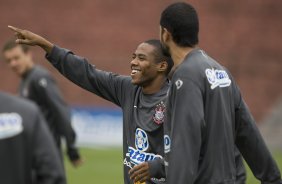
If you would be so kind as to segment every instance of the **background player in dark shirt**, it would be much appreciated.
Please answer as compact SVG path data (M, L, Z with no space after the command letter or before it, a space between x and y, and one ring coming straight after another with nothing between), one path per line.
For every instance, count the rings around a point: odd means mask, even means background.
M242 97L239 89L230 73L202 50L197 47L198 41L199 23L196 11L191 5L184 3L175 3L166 8L162 13L160 23L160 35L163 46L166 53L170 54L174 62L174 72L171 80L172 84L169 93L167 107L167 120L164 125L168 144L165 153L167 180L168 184L182 184L186 183L193 184L206 184L210 183L217 184L228 184L235 183L236 177L236 168L234 156L235 143L257 179L266 184L281 184L281 174L276 164L268 150L256 126L256 124Z
M3 55L10 68L22 79L20 86L19 92L22 97L29 99L35 102L39 107L44 116L49 127L56 142L58 148L61 150L61 138L64 137L66 141L67 153L73 165L77 166L81 164L80 156L78 150L75 146L75 133L71 126L71 116L69 107L65 103L59 90L54 80L47 70L39 66L34 64L31 51L30 51L28 46L15 43L15 40L11 40L3 46Z
M62 162L60 160L58 152L53 138L52 137L44 119L39 109L32 103L18 97L13 97L4 93L0 92L0 184L32 184L35 179L36 184L66 184Z

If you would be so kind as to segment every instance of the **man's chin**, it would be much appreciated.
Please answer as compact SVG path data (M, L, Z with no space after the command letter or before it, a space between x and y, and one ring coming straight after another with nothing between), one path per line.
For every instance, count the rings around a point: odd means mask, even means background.
M135 85L142 86L142 82L140 80L132 79L131 82L134 86Z
M17 76L21 77L23 74L22 75L23 72L17 70L13 70L13 71Z
M136 81L132 79L131 82L133 85L138 85L140 84Z

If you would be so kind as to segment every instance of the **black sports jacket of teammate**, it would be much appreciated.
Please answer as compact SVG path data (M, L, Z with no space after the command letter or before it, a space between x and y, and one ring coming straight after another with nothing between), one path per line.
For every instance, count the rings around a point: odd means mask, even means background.
M35 179L37 184L66 184L63 167L59 157L59 153L45 121L37 107L32 103L18 97L14 97L0 92L0 184L32 184Z
M34 66L31 70L26 73L22 80L20 87L20 95L33 101L38 105L45 118L47 122L60 151L61 145L61 137L64 137L66 141L67 151L70 160L76 160L80 157L77 149L75 146L75 133L71 125L71 118L70 111L68 107L64 101L60 92L56 85L55 81L51 76L46 70L39 66Z
M279 169L276 164L267 148L254 120L249 111L242 97L238 87L227 70L211 58L202 50L195 49L189 53L173 74L167 102L167 120L164 125L165 132L165 161L167 176L167 183L172 184L234 184L236 176L234 154L234 149L235 143L254 174L263 184L278 184L282 183Z
M99 70L94 66L88 63L86 59L77 56L68 50L55 46L47 57L47 58L59 71L61 73L74 83L87 90L96 94L101 97L114 103L122 108L123 112L123 146L124 168L124 180L125 184L134 183L129 179L128 170L138 164L148 160L150 167L150 175L154 177L149 183L165 183L165 176L163 158L164 152L163 125L165 109L165 103L167 96L167 91L170 85L168 82L158 93L151 95L143 94L140 86L134 85L131 82L131 77L118 75L112 73ZM241 162L238 171L238 177L240 181L244 181L245 177L241 159L238 152L238 162Z

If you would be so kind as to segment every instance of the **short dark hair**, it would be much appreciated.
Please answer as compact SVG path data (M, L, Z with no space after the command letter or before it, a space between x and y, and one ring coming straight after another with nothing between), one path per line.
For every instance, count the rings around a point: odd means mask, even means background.
M174 64L171 58L171 57L168 56L164 54L162 46L160 40L155 39L151 39L144 42L145 43L146 43L153 46L154 48L155 46L154 56L155 54L155 59L157 63L165 61L167 62L168 66L166 73L166 75L169 73Z
M30 49L31 48L27 45L21 44L16 43L16 40L14 39L10 39L12 40L7 41L4 45L2 49L2 53L6 51L10 50L18 46L22 48L23 52L25 52L25 53L29 51Z
M178 46L187 47L192 47L198 44L198 43L199 22L197 13L195 9L192 5L182 2L178 2L180 3L174 3L169 6L163 11L161 15L160 24L162 27L167 29L171 34L173 38L173 40Z

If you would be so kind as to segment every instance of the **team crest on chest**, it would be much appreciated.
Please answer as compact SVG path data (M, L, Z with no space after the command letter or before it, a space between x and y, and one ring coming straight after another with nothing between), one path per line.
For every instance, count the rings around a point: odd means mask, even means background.
M165 104L162 102L156 106L154 116L153 114L153 119L155 123L159 125L163 123L164 122L165 112Z

